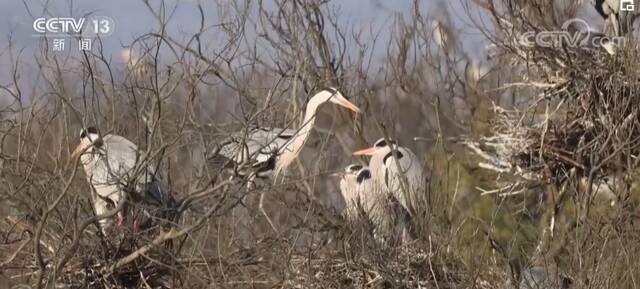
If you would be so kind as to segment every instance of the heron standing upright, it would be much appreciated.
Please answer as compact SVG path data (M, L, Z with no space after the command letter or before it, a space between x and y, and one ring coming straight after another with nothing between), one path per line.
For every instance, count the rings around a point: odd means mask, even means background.
M343 172L337 173L340 178L339 186L346 204L343 214L347 219L353 222L363 218L373 226L373 235L376 241L382 244L387 244L391 243L404 233L406 212L404 209L393 196L388 194L379 187L376 187L373 182L371 170L366 166L353 164L346 167Z
M261 177L276 177L288 167L297 157L301 151L314 125L318 108L325 103L333 103L344 107L359 114L361 110L340 93L337 89L331 87L317 93L308 100L301 126L297 129L292 129L265 127L253 127L247 132L240 133L229 138L218 148L218 154L232 161L238 167L247 169L250 178ZM264 190L260 194L259 209L276 233L278 231L263 208Z
M372 190L371 177L371 173L368 167L355 164L351 164L344 169L344 171L337 174L340 178L339 185L341 193L345 201L344 215L349 219L354 219L357 214L359 207L363 209L367 213L376 207L376 196Z
M381 188L396 199L410 217L414 214L417 204L421 199L420 194L425 191L426 183L426 177L420 159L409 149L398 145L395 140L381 138L370 148L360 150L353 153L355 155L363 155L372 156L369 165L372 173L372 177L374 186ZM411 234L408 223L405 228L405 235L407 238Z
M71 156L74 161L79 157L89 183L92 189L92 200L97 216L101 216L118 207L116 226L121 229L127 208L127 202L131 201L142 206L142 213L150 218L165 217L171 208L173 201L172 197L165 190L153 167L147 164L141 159L136 145L124 137L112 134L101 136L98 130L94 127L89 127L80 131L80 144L76 147ZM99 221L102 231L106 234L108 229L113 226L113 220L109 218L104 218ZM134 230L140 225L134 218Z

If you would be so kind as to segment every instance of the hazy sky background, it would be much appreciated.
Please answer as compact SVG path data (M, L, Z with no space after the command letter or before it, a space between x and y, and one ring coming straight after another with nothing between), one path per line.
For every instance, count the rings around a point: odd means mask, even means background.
M113 35L104 39L106 47L112 52L131 42L134 37L141 35L154 29L156 22L142 1L130 0L93 0L69 1L65 0L35 1L30 1L8 0L0 0L0 47L7 48L9 34L17 47L31 50L38 45L39 38L34 36L32 25L35 18L42 17L80 15L91 12L95 15L106 15L111 17L117 22ZM396 0L392 1L376 0L343 0L330 2L341 11L343 21L348 21L351 25L366 27L370 25L377 28L384 25L389 25L396 13L406 13L411 10L412 0ZM214 1L174 0L167 0L167 7L177 7L173 16L170 29L173 35L183 31L186 35L197 30L199 23L197 5L198 1L203 4L210 25L219 22L218 16L219 10ZM429 14L438 0L422 0L422 9L425 14ZM441 1L455 10L460 1ZM467 41L476 41L480 39L479 35L467 35ZM152 0L151 4L159 4L158 0ZM470 52L477 53L477 47ZM46 4L47 10L43 10Z
M119 56L123 46L131 43L134 38L157 28L157 23L142 0L48 0L25 1L15 0L0 0L0 68L9 66L8 51L10 37L14 45L14 51L22 50L22 59L26 69L33 61L34 49L38 48L42 41L40 37L34 36L33 19L40 17L49 17L80 16L87 13L95 15L105 15L114 19L116 26L112 35L103 39L106 55L111 57L116 62L121 61ZM351 29L355 27L370 27L381 32L378 47L380 60L384 55L384 39L392 33L389 27L398 13L410 13L413 0L336 0L331 2L341 13L339 19ZM462 34L457 36L462 42L466 54L479 59L483 58L486 52L483 36L471 26L461 5L464 0L421 0L421 7L423 14L429 16L442 16L442 9L435 9L439 6L445 6L452 15L452 20ZM175 7L175 11L170 22L169 33L175 37L180 35L186 39L198 29L199 23L198 2L202 3L209 26L220 22L220 9L215 0L165 0L168 11ZM0 83L6 83L9 69L3 69L0 73ZM210 45L218 45L213 32L208 40ZM77 43L67 43L67 50L77 50ZM149 0L153 6L157 7L161 0ZM220 2L233 0L216 0Z

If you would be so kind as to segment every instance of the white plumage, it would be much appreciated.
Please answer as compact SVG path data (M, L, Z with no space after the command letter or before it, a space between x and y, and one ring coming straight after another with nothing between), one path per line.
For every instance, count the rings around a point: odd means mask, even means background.
M72 159L79 157L86 174L87 180L92 188L92 198L97 216L102 215L115 208L122 202L126 205L129 200L142 207L142 212L148 217L156 217L163 216L172 204L172 199L162 186L162 182L156 175L152 165L147 165L145 161L141 159L136 145L124 137L110 134L102 137L96 128L90 127L80 133L80 143L73 152ZM113 220L109 218L100 220L100 224L104 232L113 225ZM118 225L121 226L125 215L124 208L118 212Z

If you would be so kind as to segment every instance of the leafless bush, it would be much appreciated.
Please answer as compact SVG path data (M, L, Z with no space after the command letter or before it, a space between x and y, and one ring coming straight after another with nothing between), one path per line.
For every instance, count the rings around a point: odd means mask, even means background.
M349 288L372 287L442 288L498 288L519 285L520 271L532 264L560 268L581 288L635 287L638 264L632 253L638 249L637 201L632 184L638 153L635 48L629 46L613 57L595 48L559 47L526 47L517 41L519 33L555 29L578 11L579 3L550 4L546 1L457 1L471 21L493 44L490 72L465 52L463 37L446 1L426 13L422 1L415 1L408 14L397 15L381 29L392 31L387 39L371 27L343 25L338 3L312 0L276 1L221 1L215 4L220 22L212 24L204 6L199 6L199 31L188 36L169 34L172 8L166 3L142 1L156 20L156 29L123 47L121 64L110 60L97 40L93 51L69 55L50 53L44 40L34 58L38 77L29 80L22 65L29 57L10 47L8 54L12 66L4 71L13 81L0 89L11 101L0 110L0 206L1 216L0 282L38 287L68 286L74 288L181 288L222 287ZM138 234L102 235L96 220L116 215L96 216L92 207L89 186L78 164L68 160L81 127L96 125L104 132L125 136L139 146L141 168L151 163L178 201L176 223ZM333 173L348 164L367 161L350 157L352 152L383 136L395 138L422 158L430 179L416 208L417 241L399 246L385 246L375 241L366 219L347 221L340 215L343 205ZM334 86L366 112L355 117L341 110L323 108L318 112L316 129L298 159L279 180L254 180L240 176L211 160L222 140L255 126L297 128L307 98L326 86ZM605 184L615 198L615 210L595 202ZM278 231L274 231L257 209L259 196L265 192L266 208ZM464 133L466 148L455 143ZM215 45L205 40L215 34Z
M525 45L519 36L527 32L557 31L566 20L576 17L580 2L553 3L504 1L498 3L487 1L482 5L491 13L495 27L493 42L505 71L518 71L523 77L506 78L497 91L517 95L518 101L509 105L493 103L492 131L466 144L479 158L479 165L503 176L496 190L484 191L525 201L530 193L541 196L543 201L535 218L538 230L533 239L529 263L558 266L574 275L577 288L601 288L635 286L636 265L634 260L625 259L625 268L618 267L614 259L621 260L623 253L613 248L635 248L638 236L633 227L637 202L633 196L632 184L637 165L638 134L635 92L638 86L636 73L628 68L634 66L638 59L633 35L628 35L624 46L613 56L600 47L571 46L564 43L556 47L533 46ZM598 264L579 261L595 257L589 246L597 247L600 254L617 257L599 259ZM616 230L616 236L600 237L603 231ZM629 222L622 226L617 218L624 218ZM608 199L605 205L597 200Z

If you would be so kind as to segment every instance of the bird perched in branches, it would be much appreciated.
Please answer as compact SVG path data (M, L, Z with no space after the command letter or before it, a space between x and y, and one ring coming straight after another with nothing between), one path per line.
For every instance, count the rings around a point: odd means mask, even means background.
M240 174L250 176L251 179L257 177L276 177L288 167L299 155L314 125L318 108L325 103L331 103L339 105L359 114L361 110L335 88L330 87L317 93L308 100L301 125L296 129L265 127L253 127L238 133L223 141L217 150L217 155L224 157L232 163ZM276 232L277 230L264 210L263 206L264 190L260 195L259 209Z
M356 164L352 164L348 166L341 172L334 174L340 178L339 183L340 190L346 204L344 214L347 218L351 219L355 218L360 208L369 214L371 211L375 210L377 200L375 194L371 189L372 187L371 172L368 167Z
M111 134L102 136L96 127L89 127L80 131L80 142L71 155L71 159L75 162L79 158L86 174L86 178L92 189L92 200L97 217L110 213L117 208L115 227L121 230L128 212L134 213L141 212L146 219L141 223L135 216L133 222L134 231L150 226L153 222L159 219L168 219L175 204L174 199L165 189L153 166L141 156L136 145L122 136ZM104 234L114 225L113 218L103 218L98 221ZM131 208L131 204L135 204L135 208ZM138 209L134 212L130 209Z
M346 204L343 214L348 221L356 222L362 219L372 226L373 237L380 243L388 245L396 242L402 236L407 215L405 210L394 197L374 185L371 171L369 167L356 164L351 164L342 171L333 175L340 177L339 184L340 190Z
M410 219L415 213L417 208L425 203L418 204L423 200L422 193L426 191L426 177L422 165L422 161L409 149L398 145L395 140L390 139L380 138L372 147L354 152L353 155L363 155L372 156L369 164L372 174L373 186L387 193L397 200L402 207ZM407 223L404 231L405 239L410 237L413 234L408 223Z

